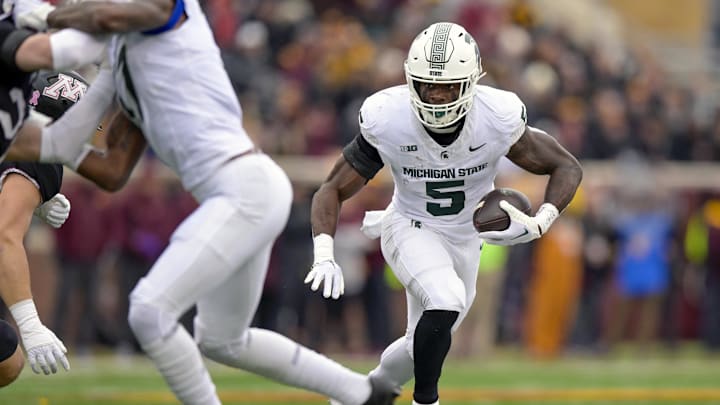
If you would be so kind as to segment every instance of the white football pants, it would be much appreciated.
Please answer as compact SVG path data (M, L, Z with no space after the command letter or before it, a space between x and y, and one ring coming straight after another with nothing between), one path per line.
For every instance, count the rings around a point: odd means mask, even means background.
M213 342L241 340L246 334L261 297L272 245L284 227L289 215L292 192L290 183L283 170L265 154L253 154L230 161L209 179L192 191L200 205L174 232L169 245L145 277L141 279L131 294L129 320L132 329L146 353L154 362L175 394L184 404L211 405L220 404L215 389L202 362L199 349L185 330L177 325L177 319L193 305L197 303L196 340L201 336Z
M452 329L453 333L466 316L475 296L476 284L482 241L478 238L470 240L464 243L450 242L438 232L423 224L419 224L391 209L382 224L381 245L384 258L406 290L407 310L408 316L406 334L391 344L382 354L380 365L370 373L402 385L413 378L413 340L416 326L424 310L439 310L458 311L459 315Z
M249 326L259 302L273 243L284 227L289 216L292 194L290 182L280 167L265 154L251 154L230 162L192 193L201 204L177 229L172 236L170 244L132 293L133 299L152 302L167 314L177 319L193 305L197 304L197 322L214 337L229 336L237 337Z
M291 187L286 174L266 155L250 155L229 163L210 180L192 192L202 205L174 232L170 245L132 293L129 318L130 324L147 355L151 358L176 396L186 405L219 405L220 401L200 355L200 351L210 358L229 366L243 369L277 381L320 393L348 405L363 404L370 394L370 384L366 376L355 372L274 332L249 327L260 300L273 242L283 229L289 215L291 200ZM196 302L198 313L195 320L195 341L177 322L178 318Z

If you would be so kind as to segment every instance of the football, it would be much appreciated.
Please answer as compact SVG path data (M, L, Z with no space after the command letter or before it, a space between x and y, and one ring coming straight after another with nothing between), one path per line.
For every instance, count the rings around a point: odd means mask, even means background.
M507 229L510 224L510 219L506 212L499 207L500 201L505 200L526 214L530 214L531 207L530 202L527 196L521 192L510 188L496 188L484 196L477 205L473 214L473 225L478 232L495 231L501 231Z

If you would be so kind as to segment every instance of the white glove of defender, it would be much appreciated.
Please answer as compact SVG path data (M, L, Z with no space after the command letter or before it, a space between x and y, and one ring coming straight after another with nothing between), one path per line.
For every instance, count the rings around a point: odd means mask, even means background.
M71 205L68 199L62 194L58 193L49 200L37 207L34 212L35 215L43 220L51 226L55 228L60 228L65 222L69 216L71 208Z
M316 292L324 281L323 293L323 297L337 299L344 293L344 281L342 271L339 265L334 261L333 248L334 243L332 236L325 234L321 234L313 237L314 247L314 263L311 268L304 281L305 284L311 283L311 290Z
M47 28L47 23L46 19L48 14L56 8L49 3L43 1L29 0L16 0L15 4L14 17L16 28L29 28L38 31L45 31Z
M541 205L535 216L531 217L521 211L506 201L502 200L499 204L500 208L506 211L512 222L509 227L502 231L491 231L478 233L480 237L490 244L509 246L522 243L526 243L538 238L545 234L559 214L558 210L552 203L545 203Z
M37 311L32 299L27 299L14 304L9 308L18 326L26 353L32 369L36 374L40 374L40 369L46 375L57 372L57 363L59 362L65 370L69 370L70 368L66 355L67 349L54 333L42 324L38 317Z

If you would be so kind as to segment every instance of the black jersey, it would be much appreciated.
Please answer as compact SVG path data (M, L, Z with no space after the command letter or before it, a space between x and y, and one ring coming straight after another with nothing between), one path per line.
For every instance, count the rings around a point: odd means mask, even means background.
M38 188L43 203L47 201L60 192L63 176L63 166L60 164L54 164L30 162L0 162L0 189L5 176L13 173L24 176Z
M28 116L28 100L31 93L31 86L32 74L20 70L15 64L15 52L20 45L32 32L16 28L10 19L0 21L0 160L6 153L16 134Z

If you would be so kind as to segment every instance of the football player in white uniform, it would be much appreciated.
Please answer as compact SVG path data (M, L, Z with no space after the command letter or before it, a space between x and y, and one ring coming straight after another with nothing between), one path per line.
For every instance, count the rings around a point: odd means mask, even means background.
M379 366L369 374L402 385L415 377L414 404L439 404L437 387L443 363L451 343L451 334L464 318L474 298L476 277L483 239L499 244L511 244L528 242L542 235L571 200L581 180L582 171L578 161L547 133L527 125L525 106L514 93L475 84L483 74L477 44L462 26L451 23L436 23L421 32L412 43L405 65L407 84L381 90L366 99L359 112L360 134L346 147L328 177L313 197L311 219L314 238L314 263L305 281L315 291L323 284L323 296L337 299L343 292L343 274L333 255L333 239L341 203L355 194L385 165L389 166L395 187L391 203L381 215L366 215L362 230L370 236L381 236L382 254L406 290L408 313L407 333L384 350ZM531 173L550 176L544 202L534 216L528 216L505 204L500 204L511 215L512 223L506 231L477 234L472 225L473 209L482 196L493 189L499 161L504 156Z
M398 391L391 383L355 372L276 333L250 327L262 291L272 244L284 227L290 210L291 188L286 174L267 156L257 151L242 126L242 113L211 32L197 0L148 0L140 2L92 2L61 7L48 15L48 26L57 28L72 27L92 33L118 32L109 39L110 70L102 70L85 97L90 99L94 90L111 82L126 114L140 127L155 154L179 175L184 186L201 204L176 230L167 249L130 295L129 323L146 354L151 358L176 396L185 404L212 405L221 403L200 354L227 365L244 369L284 383L322 393L347 405L383 405L393 403ZM84 131L43 131L41 159L76 163L83 155L76 135ZM177 322L180 316L196 303L198 313L195 319L195 339ZM81 102L74 109L91 108L102 111L110 101L96 99L93 105Z

